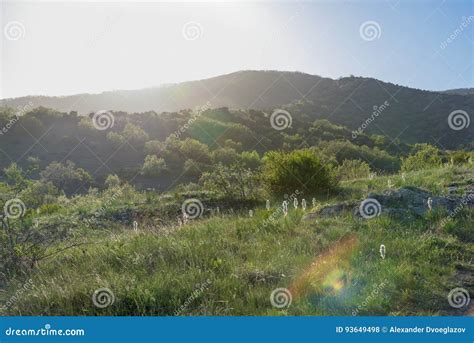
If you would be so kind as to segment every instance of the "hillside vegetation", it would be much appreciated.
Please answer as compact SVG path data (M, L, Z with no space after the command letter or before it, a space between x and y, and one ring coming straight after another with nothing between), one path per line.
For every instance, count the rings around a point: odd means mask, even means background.
M47 107L64 113L75 112L84 115L103 110L118 112L124 111L129 113L164 112L176 112L186 108L191 109L204 106L209 103L211 108L251 109L262 110L270 113L277 108L285 108L295 117L304 117L308 124L318 119L327 119L336 124L355 130L382 107L383 111L378 116L376 125L368 125L366 133L384 135L401 140L406 143L436 143L448 148L458 148L471 144L474 133L473 125L460 132L455 132L449 128L447 120L450 113L457 110L463 110L470 114L474 113L474 95L469 93L433 92L405 87L371 78L355 77L345 77L335 80L297 72L267 71L242 71L207 79L140 90L116 91L97 94L82 94L60 97L33 96L0 100L0 105L18 110L27 107Z
M472 229L473 209L463 208L448 224L443 221L449 213L436 209L408 222L385 215L370 219L357 219L349 212L338 216L305 220L304 215L324 206L346 200L361 200L367 197L368 185L373 192L385 191L389 179L393 187L417 186L438 195L445 194L447 185L454 183L471 187L473 175L471 165L447 166L394 175L365 177L341 182L336 192L318 198L314 207L311 201L312 194L296 191L292 195L270 198L270 209L265 209L265 200L228 202L212 193L178 191L162 195L146 192L138 192L128 185L113 184L102 192L92 190L87 194L70 198L59 196L53 204L40 207L39 214L31 210L21 219L10 221L10 228L20 225L32 225L37 220L43 247L18 244L18 256L22 261L16 269L8 269L6 288L0 295L9 306L0 309L1 314L42 315L374 315L449 315L465 313L449 306L447 295L451 289L462 286L472 292L474 288L474 235ZM203 205L202 216L179 223L183 200L198 197ZM104 287L113 293L113 302L103 309L94 305L92 299L94 292ZM280 308L273 306L270 300L272 292L278 288L284 288L291 293L291 302ZM283 199L291 200L287 216L280 210ZM386 247L384 259L379 254L382 243ZM301 207L303 197L309 203L304 211ZM299 207L295 209L292 201L296 196ZM26 290L14 298L22 287ZM53 231L58 237L51 239Z

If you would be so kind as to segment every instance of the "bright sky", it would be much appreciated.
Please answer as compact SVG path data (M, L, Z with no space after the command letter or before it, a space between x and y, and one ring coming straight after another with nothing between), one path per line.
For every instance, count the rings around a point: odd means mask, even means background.
M87 92L92 93L115 89L134 89L175 82L206 78L245 69L269 69L299 71L334 78L351 75L367 76L416 88L439 90L474 86L474 1L417 1L382 0L378 1L358 1L207 3L101 2L37 2L1 1L1 98L29 95L63 95ZM359 31L364 22L369 22L367 32ZM375 28L375 36L370 35L370 27Z

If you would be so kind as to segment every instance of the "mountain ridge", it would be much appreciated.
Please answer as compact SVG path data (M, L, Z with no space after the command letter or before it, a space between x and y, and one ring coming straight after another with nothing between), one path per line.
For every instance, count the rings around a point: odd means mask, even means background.
M474 134L472 125L458 131L450 128L448 121L450 113L460 110L474 114L474 95L463 95L417 89L378 80L374 78L352 76L334 79L308 74L302 72L245 70L217 76L211 78L134 90L109 91L97 94L82 94L59 97L36 96L0 100L0 105L18 108L28 105L35 107L45 107L68 113L74 111L83 115L102 110L133 113L156 112L172 112L204 106L209 103L211 108L225 107L246 110L252 109L270 111L277 109L284 109L297 116L306 118L310 122L317 119L325 119L353 130L359 130L372 117L376 116L376 121L364 128L367 133L383 135L409 143L435 143L447 148L472 145ZM382 113L375 113L384 105Z

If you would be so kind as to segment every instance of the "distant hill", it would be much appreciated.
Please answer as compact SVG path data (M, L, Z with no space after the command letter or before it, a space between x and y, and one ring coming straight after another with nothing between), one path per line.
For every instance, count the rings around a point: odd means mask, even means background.
M474 95L461 95L448 92L435 92L409 88L371 78L355 77L347 77L336 80L298 72L264 71L241 71L208 79L137 90L112 91L99 94L82 94L60 97L31 96L1 100L0 105L17 108L29 104L34 107L43 106L63 112L76 111L81 114L102 110L125 111L130 113L151 111L160 112L171 112L203 105L209 102L213 108L226 107L242 109L257 109L268 111L284 107L292 113L311 122L317 119L326 119L354 130L366 123L369 118L376 119L366 126L364 133L386 135L408 143L425 142L451 148L469 145L474 139L474 124L463 130L452 130L448 125L448 116L452 111L463 110L472 116L474 112Z
M451 94L466 95L474 95L474 88L460 88L456 89L452 89L443 91L443 93Z

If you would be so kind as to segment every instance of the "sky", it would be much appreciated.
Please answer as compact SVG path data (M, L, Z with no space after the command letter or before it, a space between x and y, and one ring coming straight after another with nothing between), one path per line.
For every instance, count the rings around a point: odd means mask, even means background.
M377 1L249 2L102 2L40 1L30 2L2 0L0 22L2 29L0 52L0 99L29 95L64 95L82 93L96 93L117 89L137 89L165 84L206 78L242 70L274 70L297 71L333 78L351 75L373 77L381 80L411 87L432 90L474 87L474 1L381 0Z

